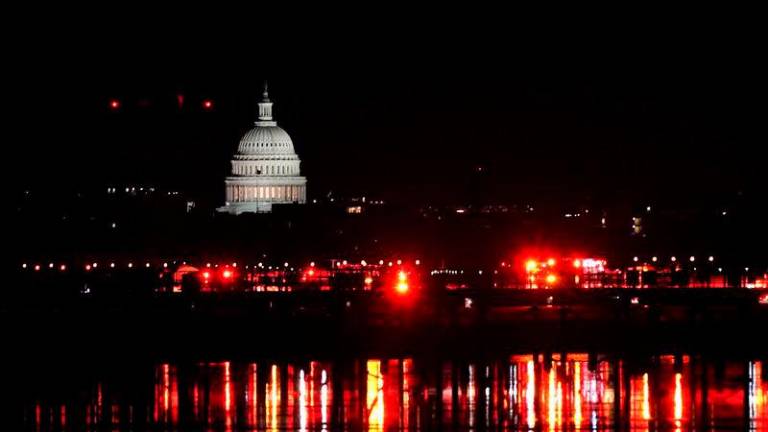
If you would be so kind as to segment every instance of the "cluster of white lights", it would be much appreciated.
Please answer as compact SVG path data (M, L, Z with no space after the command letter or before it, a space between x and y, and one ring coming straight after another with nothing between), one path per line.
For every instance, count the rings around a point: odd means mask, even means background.
M402 259L398 259L394 261L386 261L381 258L378 262L379 267L385 265L391 267L395 265L401 266L406 262ZM352 265L352 266L357 265L346 259L340 261L336 260L333 266L340 267ZM362 268L370 265L376 265L374 261L370 263L366 260L362 259L359 264ZM421 265L421 259L416 259L412 262L417 266ZM313 260L310 264L311 267L315 267L315 263Z
M435 269L430 272L430 275L453 275L464 274L464 270L446 269Z

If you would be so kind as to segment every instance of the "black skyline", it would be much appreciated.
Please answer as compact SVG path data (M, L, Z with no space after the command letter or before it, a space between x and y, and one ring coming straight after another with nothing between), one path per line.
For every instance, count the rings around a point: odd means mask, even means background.
M759 124L764 112L760 98L763 87L752 48L737 36L727 39L707 38L692 42L686 37L628 42L606 37L602 45L555 37L527 45L501 38L491 43L438 44L427 50L422 41L395 40L388 48L379 43L337 50L292 50L290 44L277 44L262 58L247 40L226 50L217 38L201 43L199 33L186 28L175 39L132 34L106 37L106 50L84 35L67 33L35 50L12 52L14 84L9 99L14 111L11 136L27 136L29 141L11 147L10 175L20 190L54 182L61 189L137 183L180 189L211 203L223 199L223 179L240 135L251 125L262 80L270 80L277 120L292 136L309 182L309 197L327 194L373 195L404 203L467 202L476 199L492 202L552 201L565 204L626 205L676 203L720 205L745 195L758 204L762 198L765 132ZM108 100L118 98L123 105L117 113L109 111ZM213 112L202 112L201 99L212 98ZM185 94L185 109L176 107L176 94ZM43 64L57 64L55 71Z

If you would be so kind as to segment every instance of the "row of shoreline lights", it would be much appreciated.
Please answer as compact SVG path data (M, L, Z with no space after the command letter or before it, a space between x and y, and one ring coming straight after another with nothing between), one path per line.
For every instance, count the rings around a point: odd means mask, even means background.
M659 261L659 258L656 256L651 256L651 261L655 263ZM715 257L710 255L707 259L708 262L714 262L715 258ZM693 256L693 255L689 257L689 261L691 262L695 262L697 257ZM678 260L676 256L671 256L670 259L671 262L677 262L677 259ZM633 258L633 262L639 262L640 258L638 256L634 256Z
M25 269L31 268L37 271L43 270L43 265L39 264L32 266L26 263L22 263L20 268ZM98 262L84 264L84 270L89 271L100 268ZM213 264L208 261L205 265L206 268L217 268L221 265L226 266L230 264ZM399 259L395 261L390 261L386 263L391 268L395 263L399 266L403 264L403 260ZM337 261L337 267L351 265L347 260ZM125 267L132 269L141 267L129 261ZM58 266L59 271L65 271L70 267L63 263ZM290 268L292 272L295 269L287 262L283 262L283 268ZM105 266L114 269L118 267L114 261ZM255 268L265 268L264 263L260 262L252 267ZM52 269L57 268L56 264L52 262L48 264L47 268ZM369 265L366 260L361 260L359 264L363 267ZM162 262L162 268L169 268L169 262ZM281 268L277 266L266 266L269 270ZM421 260L417 259L413 261L416 266L421 264ZM152 266L150 262L145 262L144 267L151 268ZM384 260L379 260L378 264L382 266L386 264ZM237 268L239 263L233 262L230 266ZM315 267L315 262L311 261L309 267ZM187 261L182 261L181 265L187 265ZM249 264L244 267L249 270ZM175 261L170 263L176 265L177 262Z
M352 263L347 260L342 260L340 261L336 261L335 266L339 268L347 266L353 266L357 264ZM400 259L395 260L397 261L390 261L386 262L387 267L391 267L394 265L400 266L403 265L404 261ZM359 264L360 266L365 267L370 264L365 260L361 260ZM378 263L379 266L385 266L385 260L379 260ZM421 261L418 259L414 260L414 264L418 266L421 265ZM310 261L310 267L315 267L315 263ZM369 265L375 265L374 263Z
M714 256L710 255L707 259L708 263L712 263L716 260ZM654 263L659 262L659 258L656 256L652 256L650 260ZM689 262L694 263L696 262L696 257L692 255L689 258ZM639 256L634 256L632 261L636 263L640 261ZM670 259L671 262L677 262L678 260L676 256L671 256ZM744 272L749 272L750 268L748 267L744 267ZM717 268L718 272L722 272L723 270L722 266ZM695 266L693 270L696 270Z
M61 271L65 271L70 268L68 265L63 263L57 266L53 263L49 263L47 266L48 269L52 269L57 268ZM33 266L31 266L26 263L22 263L21 266L22 269L26 269L30 268L36 271L43 270L44 266L40 264L36 264ZM88 263L83 266L84 271L89 271L94 270L99 268L98 262L94 262L92 263ZM132 269L135 268L142 268L138 265L136 265L132 262L127 262L126 268ZM110 262L109 264L104 266L113 269L118 268L117 264L114 262ZM150 268L151 266L150 262L145 262L144 268ZM168 267L168 262L164 262L162 265L164 269Z

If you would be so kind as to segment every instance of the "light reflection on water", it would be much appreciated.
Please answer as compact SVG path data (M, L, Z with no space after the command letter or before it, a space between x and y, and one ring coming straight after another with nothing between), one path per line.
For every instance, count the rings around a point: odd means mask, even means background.
M97 380L87 393L61 391L26 402L25 418L30 430L135 430L139 428L159 429L250 430L420 430L441 427L460 429L559 430L600 430L620 428L640 431L749 428L768 431L768 386L761 361L712 362L689 356L661 356L639 360L624 360L575 354L545 356L537 354L482 361L440 361L405 358L344 361L272 362L237 362L158 364L142 379L116 383L112 379Z

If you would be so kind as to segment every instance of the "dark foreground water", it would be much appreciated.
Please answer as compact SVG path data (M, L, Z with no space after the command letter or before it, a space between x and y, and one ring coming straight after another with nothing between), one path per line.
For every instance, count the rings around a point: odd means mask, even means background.
M122 366L60 365L54 357L38 362L34 369L11 371L23 386L17 393L26 430L55 431L97 430L120 431L155 430L424 430L608 430L768 430L768 382L765 362L758 359L726 360L683 355L660 355L636 358L569 353L516 355L478 360L447 360L439 358L371 358L315 361L311 359L154 362L114 361Z

